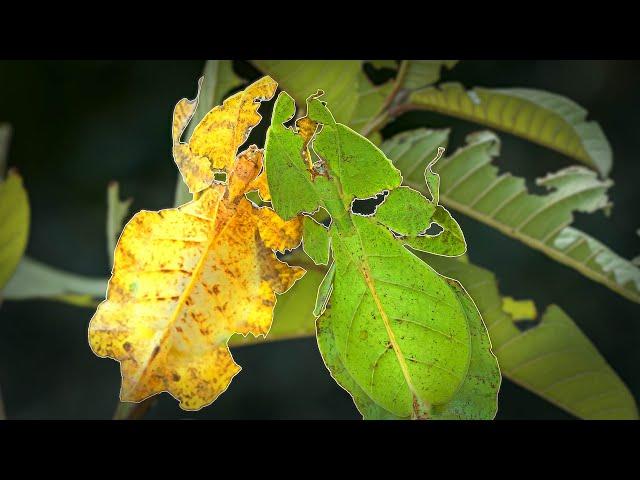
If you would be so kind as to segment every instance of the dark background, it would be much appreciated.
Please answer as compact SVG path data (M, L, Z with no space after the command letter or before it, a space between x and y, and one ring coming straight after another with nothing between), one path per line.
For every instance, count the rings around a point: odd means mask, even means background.
M170 124L173 107L180 98L194 96L203 61L151 61L129 62L100 61L96 62L0 62L0 121L13 124L14 134L8 162L22 173L31 201L32 221L27 254L51 265L85 275L105 277L109 272L105 234L106 188L109 180L119 180L122 195L136 198L131 211L172 207L177 170L171 156ZM93 311L51 302L5 302L0 309L0 384L8 417L17 419L110 418L117 401L120 379L117 362L95 357L87 344L87 326ZM468 86L540 88L568 96L589 110L591 118L600 122L614 150L613 187L609 194L615 205L612 216L577 214L576 226L592 234L628 259L640 254L638 206L640 170L640 62L616 61L463 61L442 78L455 79ZM496 272L503 294L535 300L540 314L549 303L558 303L573 318L628 385L635 397L640 399L640 307L541 254L466 217L455 214L466 234L471 260ZM349 395L334 383L323 364L314 338L236 349L233 354L243 370L233 381L230 388L212 405L196 413L183 413L169 395L164 393L147 418L286 419L360 419ZM526 176L534 192L533 178L571 164L567 158L502 133L503 149L497 164L517 175ZM572 417L505 379L500 394L498 419L560 419ZM455 127L450 148L456 148L468 132L481 128L435 114L410 112L384 131L385 135L416 126ZM256 73L240 62L235 68L250 75Z

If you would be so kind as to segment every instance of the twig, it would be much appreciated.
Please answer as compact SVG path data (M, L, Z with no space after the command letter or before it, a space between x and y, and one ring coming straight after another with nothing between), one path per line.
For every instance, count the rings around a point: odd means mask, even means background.
M142 419L147 412L155 405L157 398L155 397L150 397L138 403L126 402L119 402L113 417L113 420L137 420Z
M373 133L381 129L394 115L391 114L395 102L402 91L402 87L408 70L408 61L402 60L398 73L394 81L394 87L385 100L380 110L381 113L365 126L360 133L367 138Z

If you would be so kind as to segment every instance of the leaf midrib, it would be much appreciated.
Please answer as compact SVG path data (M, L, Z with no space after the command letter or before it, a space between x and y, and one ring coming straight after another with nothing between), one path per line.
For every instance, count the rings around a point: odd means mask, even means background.
M585 147L583 141L577 133L575 126L567 121L558 114L543 107L542 108L549 115L556 115L564 122L569 125L571 133L578 138L579 152L573 152L566 148L563 148L549 141L540 139L532 135L527 135L506 124L494 121L484 111L485 117L481 123L476 116L461 111L439 106L432 103L410 103L405 106L405 109L428 110L455 117L475 123L480 123L516 136L533 142L572 158L578 159L593 169L601 173L602 168L595 159L590 156ZM434 87L426 87L432 88L439 93L444 93ZM523 99L519 99L527 103L531 103Z
M163 335L156 345L161 349L168 339L175 323L195 285L196 280L200 278L200 274L213 244L217 239L226 229L232 223L228 220L219 231L216 232L215 225L219 208L222 198L220 198L216 204L215 211L212 219L206 219L213 224L212 228L211 237L191 275L189 282L180 296L174 309ZM136 387L142 379L146 376L148 371L155 359L159 358L159 355L149 355L135 382ZM229 219L234 217L230 215Z
M425 404L427 411L430 411L431 407L430 403L420 397L417 392L412 380L405 357L396 339L390 323L389 319L377 293L374 280L370 273L370 267L367 261L367 256L359 229L356 226L355 228L363 255L363 263L354 261L350 251L346 249L350 256L352 261L357 265L373 298L384 324L390 342L395 354L402 373L406 383L414 399L418 399Z

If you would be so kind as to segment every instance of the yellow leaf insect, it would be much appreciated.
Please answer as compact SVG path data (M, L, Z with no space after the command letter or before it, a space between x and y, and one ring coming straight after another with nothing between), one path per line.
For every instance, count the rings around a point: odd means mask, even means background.
M173 128L174 158L194 200L180 207L158 211L139 211L126 225L117 244L106 300L100 304L89 326L89 343L97 356L113 358L121 363L122 385L120 396L122 401L138 402L159 392L167 391L180 401L180 407L186 410L197 410L213 402L228 386L240 368L234 361L227 344L233 333L266 335L271 327L276 295L287 291L306 271L279 261L273 250L283 251L297 247L301 240L301 220L285 222L269 207L256 207L244 194L257 189L265 201L269 199L262 166L262 151L253 145L241 153L236 152L262 117L257 113L260 101L273 98L277 85L270 77L264 77L209 112L198 125L187 143L181 143L180 138L195 110L198 101L180 100L174 111ZM226 172L226 182L217 182L215 172Z

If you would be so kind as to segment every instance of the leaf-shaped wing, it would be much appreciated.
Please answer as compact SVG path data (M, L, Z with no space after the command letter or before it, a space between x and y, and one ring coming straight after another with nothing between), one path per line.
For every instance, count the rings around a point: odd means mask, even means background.
M464 381L450 401L443 405L435 405L430 416L434 419L479 419L494 418L497 407L496 397L500 382L500 372L493 358L483 353L490 348L489 339L482 319L474 303L459 283L453 280L448 281L463 309L469 330L471 350L468 371ZM359 384L342 362L328 317L319 318L317 326L318 343L329 368L337 382L351 394L359 410L365 419L398 419L409 418L394 414L375 402ZM486 382L495 382L488 389Z
M464 313L454 294L445 281L427 265L402 247L385 228L376 225L372 219L353 217L357 232L352 236L332 234L332 245L337 266L333 293L325 315L341 359L357 383L378 405L400 417L418 417L432 415L432 408L449 402L465 379L470 362L470 336Z
M600 127L596 122L586 121L587 111L566 97L538 90L516 88L508 89L491 89L477 87L468 91L459 83L445 83L435 87L429 87L413 92L408 99L409 108L426 109L465 119L513 134L557 151L577 160L594 169L604 176L608 175L612 165L612 154L610 146Z
M528 192L523 178L515 177L508 173L499 174L491 159L499 153L499 139L491 132L479 132L468 137L469 144L433 167L442 177L440 197L444 204L525 243L635 302L640 302L640 269L588 235L570 226L573 221L573 211L592 212L610 206L606 193L612 181L598 179L594 173L582 167L570 167L538 180L538 184L545 186L551 191L545 195L536 195ZM446 143L448 131L417 130L403 133L385 142L382 147L401 169L408 184L424 191L421 170L438 147Z

